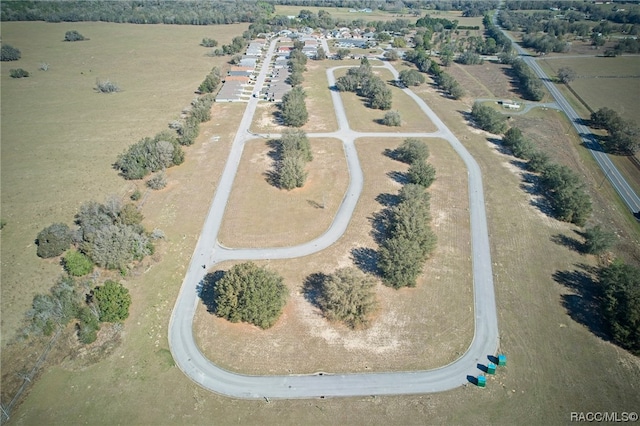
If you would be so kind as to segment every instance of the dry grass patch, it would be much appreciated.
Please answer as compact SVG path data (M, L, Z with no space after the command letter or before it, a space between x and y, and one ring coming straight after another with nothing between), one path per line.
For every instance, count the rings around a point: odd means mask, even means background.
M454 63L449 67L443 69L453 76L464 88L468 97L473 98L466 103L472 104L475 98L488 98L519 99L520 97L517 86L512 83L512 79L507 74L510 70L512 66L486 61L480 65L462 65Z
M36 293L47 291L62 270L56 259L43 260L36 257L36 248L33 243L38 231L54 222L72 223L74 215L81 203L93 199L101 202L110 194L125 195L138 183L124 181L112 167L117 155L141 138L166 129L170 121L179 118L180 112L193 99L195 90L213 66L226 59L206 57L209 50L198 45L204 36L213 36L222 44L229 43L234 33L241 33L248 24L213 27L98 23L73 23L73 27L91 40L78 43L66 43L62 41L70 23L4 22L2 26L2 41L18 47L22 52L22 59L13 64L33 73L28 79L11 79L4 65L1 78L2 160L1 168L2 196L2 218L8 222L2 231L1 302L3 343L11 339ZM97 78L112 79L124 89L118 94L100 95L93 90ZM50 69L46 72L37 70L40 62L50 63Z
M341 92L341 94L349 124L352 130L363 132L431 132L436 130L435 126L425 115L416 103L406 94L399 88L389 83L388 85L392 92L393 99L391 111L399 111L402 119L402 125L399 127L391 127L384 125L381 121L387 111L368 108L365 99L351 92ZM389 70L374 67L372 72L388 83L393 80L393 76ZM336 79L346 74L347 69L340 69L335 71Z
M349 176L341 140L310 138L314 160L307 165L308 176L304 187L288 191L276 188L267 181L267 174L274 169L274 161L270 154L273 149L266 140L253 140L246 143L242 158L227 207L218 238L221 244L230 247L266 247L287 246L303 243L321 235L330 225L337 210L343 199L349 180Z
M430 190L432 197L433 228L439 239L438 248L426 265L416 288L397 291L378 284L377 292L382 306L368 329L353 331L344 326L327 322L302 293L301 287L306 277L317 272L332 273L336 268L353 265L352 250L356 248L378 249L371 235L371 216L383 208L375 199L381 193L396 194L401 186L386 174L392 171L405 171L407 166L382 154L385 148L394 149L403 141L392 139L370 139L356 141L365 177L365 187L345 235L333 246L319 253L299 259L261 262L282 275L290 290L290 298L283 315L273 328L265 331L245 324L233 324L209 314L203 304L199 306L194 325L194 333L203 352L213 361L228 369L255 374L311 373L318 371L337 372L429 369L444 365L458 358L470 344L473 333L472 288L470 253L467 184L463 163L445 141L437 139L425 139L431 150L430 162L436 167L438 178ZM232 265L226 262L215 268L226 270ZM302 347L305 354L314 354L301 356Z

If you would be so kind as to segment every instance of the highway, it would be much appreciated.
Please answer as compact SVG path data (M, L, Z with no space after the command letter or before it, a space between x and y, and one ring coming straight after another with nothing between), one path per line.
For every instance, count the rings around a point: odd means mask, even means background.
M543 70L533 57L526 52L507 32L497 24L497 12L493 17L494 24L500 28L504 35L508 37L512 42L518 54L542 81L553 97L556 103L559 107L567 116L586 147L594 158L596 162L629 209L634 214L640 213L640 198L631 187L608 156L603 150L595 137L589 128L582 123L582 119L576 112L556 86Z
M336 91L331 92L339 129L335 132L309 134L308 137L335 137L342 140L349 171L349 184L333 222L323 235L299 246L258 249L221 247L216 240L245 143L254 137L248 131L258 101L255 97L250 100L232 145L224 171L212 202L173 310L169 326L169 346L177 366L192 380L207 389L231 397L252 399L273 398L304 398L412 394L445 391L468 383L468 377L480 374L477 364L487 364L487 357L495 354L499 344L499 340L491 258L480 168L471 155L422 99L408 89L404 89L416 102L437 127L438 131L430 133L360 133L350 129L340 94ZM217 366L200 352L194 337L192 323L199 301L198 288L208 269L225 260L285 259L299 257L320 251L336 242L346 230L364 185L364 180L354 140L363 136L378 137L417 137L445 139L462 158L467 168L468 175L475 318L474 338L463 356L449 365L433 370L424 371L341 374L267 376L250 376L227 371ZM263 65L254 90L259 91L264 81L267 66ZM335 82L334 71L337 67L327 71L328 85L333 86ZM275 48L275 40L270 46L264 64L268 64ZM397 77L397 72L388 62L385 66Z

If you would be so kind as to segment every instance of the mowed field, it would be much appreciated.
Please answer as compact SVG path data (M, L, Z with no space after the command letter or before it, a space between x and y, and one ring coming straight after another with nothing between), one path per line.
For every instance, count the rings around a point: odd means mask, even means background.
M203 37L213 37L223 44L245 29L246 25L222 27L143 25L99 23L28 23L2 22L2 41L21 49L22 59L15 62L3 62L1 79L2 135L2 219L8 222L2 232L2 344L10 341L36 293L47 291L62 270L56 261L37 259L34 240L41 229L55 222L72 223L74 215L82 202L93 200L102 201L112 193L123 197L137 185L144 191L142 182L125 182L111 166L118 154L140 139L166 129L169 121L179 118L181 110L193 99L195 90L211 68L225 59L206 57L207 49L198 45ZM118 83L123 92L109 95L98 94L93 89L97 79L109 79ZM63 42L65 32L74 29L91 40L73 43ZM9 69L19 67L31 72L31 77L20 79L9 78ZM51 64L47 72L38 69L41 62Z
M406 172L407 165L389 158L383 151L395 149L403 139L383 138L367 138L356 141L365 179L365 186L346 233L330 248L304 258L260 263L282 275L289 290L289 301L282 316L273 327L265 331L246 324L232 324L209 313L205 305L200 303L194 326L194 333L203 353L224 368L247 374L302 374L320 371L333 372L400 371L436 368L452 362L463 354L473 338L472 285L469 231L467 180L463 162L443 139L423 139L430 148L429 162L437 169L437 179L430 189L433 221L432 226L438 238L438 246L431 258L427 261L416 288L397 291L379 284L376 290L381 307L369 328L353 331L338 323L329 323L305 297L302 288L305 278L314 273L330 274L339 267L355 266L354 250L361 252L378 250L372 235L374 214L384 208L378 196L397 194L400 184L391 177L392 172ZM232 198L238 193L252 200L263 200L262 192L271 193L259 179L239 172ZM280 221L296 227L302 235L308 229L314 229L315 224L299 222L297 209L283 207L277 214ZM343 179L344 158L329 165L329 181ZM272 220L267 217L254 219L256 223L268 228ZM283 195L275 194L263 205L280 203ZM246 151L243 163L251 162L253 154ZM215 270L226 270L231 264L219 264ZM261 211L268 217L272 214L263 207ZM340 184L335 192L344 193ZM297 242L299 238L294 235L290 239ZM236 188L252 188L240 192ZM312 148L318 145L312 138Z
M416 90L468 148L482 168L492 250L502 351L508 355L508 366L489 379L486 390L469 386L438 394L391 397L371 397L300 400L247 401L231 399L205 391L191 381L173 365L168 349L166 335L170 314L231 142L242 111L237 105L214 105L214 120L207 124L184 165L169 171L170 181L180 183L150 196L143 208L148 224L159 224L167 233L167 244L161 245L157 261L143 267L138 275L126 279L134 301L121 343L109 357L87 367L69 360L63 367L50 368L33 387L23 405L12 413L13 424L212 424L385 424L568 424L572 411L636 411L640 403L640 366L636 358L594 335L586 326L571 317L563 304L566 296L580 302L578 289L555 282L551 276L558 271L574 271L580 263L592 265L596 262L551 241L559 232L572 237L574 228L547 217L530 204L530 196L520 187L521 181L510 158L502 155L484 134L468 127L461 114L466 104L441 97L431 86L421 86ZM379 154L383 144L372 140L371 155L380 159L370 163L374 168L400 170L401 165ZM371 225L365 215L358 214L359 227L365 232L357 234L353 246L365 245ZM450 170L438 170L439 176L448 173L459 179L467 174L452 163ZM316 356L301 345L296 345L298 358ZM366 141L358 147L366 173ZM319 270L332 271L340 262L317 265ZM438 206L433 192L432 209L436 231ZM351 263L349 250L341 249L341 263ZM455 239L453 235L439 242L439 250ZM224 348L229 343L214 337L211 343ZM286 266L273 263L268 265L288 274ZM375 171L373 175L394 184L385 174ZM212 135L223 135L219 143L212 142ZM445 206L457 204L442 197ZM380 193L383 187L374 189L370 196ZM294 289L299 278L290 280ZM610 215L623 214L614 208ZM432 146L434 165L438 161ZM437 252L437 259L448 258ZM216 319L205 313L207 321ZM609 192L606 183L601 190Z

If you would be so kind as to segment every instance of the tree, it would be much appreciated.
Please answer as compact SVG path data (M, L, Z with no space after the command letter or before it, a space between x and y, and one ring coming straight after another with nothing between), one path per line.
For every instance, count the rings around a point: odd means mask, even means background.
M125 225L136 225L141 223L144 217L137 207L133 203L129 203L122 206L118 215L118 223Z
M29 77L29 72L21 68L17 68L19 69L10 69L10 77L15 78L22 78Z
M70 246L72 241L71 232L68 226L63 223L55 223L43 229L37 236L36 243L38 247L37 251L37 255L42 258L49 258L58 256L68 249Z
M466 51L462 53L459 57L457 61L462 64L469 65L473 65L482 64L483 60L479 54L475 52L470 50L466 50Z
M400 161L409 164L416 162L426 161L429 156L429 148L423 141L413 138L406 138L403 142L393 153L395 158Z
M82 253L75 250L71 250L64 255L63 261L65 270L72 276L81 276L85 275L89 273L93 270L93 263L90 258Z
M287 78L286 82L293 87L300 85L304 80L304 78L301 72L291 72Z
M200 45L205 47L212 48L218 46L218 41L212 38L203 38L200 44Z
M406 40L402 37L395 37L392 42L392 46L395 48L402 48L406 47Z
M128 289L124 287L121 283L107 279L103 285L95 287L91 294L97 305L100 313L99 318L100 322L123 322L129 315L129 310L132 300Z
M432 165L428 164L423 161L415 161L409 168L407 174L410 182L427 188L435 181L435 176L436 172Z
M291 90L284 94L281 106L281 116L284 122L287 126L300 127L308 121L308 114L304 100L306 95L301 86L296 86Z
M304 186L307 175L306 171L304 170L305 164L304 160L298 156L287 156L278 163L278 186L283 189L290 190L295 188Z
M592 227L586 228L584 233L585 239L583 247L583 252L590 254L601 254L609 250L616 241L617 238L615 234L604 229L599 224Z
M386 125L387 126L396 127L401 126L402 122L401 116L399 112L397 111L388 111L385 115L382 121L382 123Z
M146 183L148 187L154 190L159 190L165 188L167 184L167 180L165 171L163 170L162 170L150 178Z
M573 223L579 226L583 226L592 211L592 207L590 197L584 188L585 186L576 173L564 165L550 164L542 171L540 182L546 196L557 218L561 220Z
M338 48L335 54L335 55L337 59L341 60L350 55L351 51L348 49L344 48L340 48L339 50Z
M128 264L135 260L141 260L143 257L152 253L153 247L149 239L145 234L141 233L139 227L131 225L108 225L97 230L93 236L91 241L84 242L81 246L81 250L86 254L99 266L109 269L119 269L124 271Z
M32 308L28 311L27 316L31 321L30 329L39 334L51 335L57 327L64 327L76 314L78 307L78 295L75 289L75 282L73 278L64 274L57 281L48 294L38 294L33 299Z
M558 78L563 84L567 84L574 80L577 76L577 74L572 68L568 67L563 67L558 69Z
M448 66L452 63L453 59L453 51L449 48L445 48L443 49L442 49L439 56L440 56L441 64L446 67Z
M418 86L425 82L425 78L423 74L413 69L404 69L399 74L399 80L403 85L407 87L412 86Z
M64 41L70 42L87 40L86 39L86 38L76 30L70 30L72 31L67 31L65 34Z
M93 343L97 338L97 332L100 328L98 315L95 309L92 309L88 306L81 306L78 310L76 317L79 321L78 328L78 338L82 343L87 344Z
M327 58L326 52L322 46L318 46L317 50L316 51L315 60L323 60Z
M507 126L506 121L506 117L499 112L488 106L486 106L477 102L473 105L471 114L478 126L482 129L492 133L499 134L505 131Z
M400 56L396 50L389 50L384 52L383 56L386 60L391 61L397 61L400 57Z
M20 50L8 44L3 43L0 49L0 61L15 61L21 59L21 54Z
M417 278L422 270L424 260L421 254L418 242L404 237L386 239L380 248L378 264L384 283L396 289L403 287L415 287Z
M309 140L305 132L300 129L285 129L282 134L280 141L280 156L285 157L293 155L301 157L304 161L308 162L313 160L313 156Z
M215 283L214 290L215 314L232 322L248 322L264 329L271 327L279 317L286 303L288 291L281 277L263 267L259 267L251 262L246 262L234 266L226 272L222 278Z
M218 67L214 67L210 73L206 76L204 81L199 85L198 91L202 93L213 93L217 88L221 80L220 71Z
M598 277L603 292L602 307L605 319L614 341L619 345L636 355L640 355L640 270L617 259L610 265L599 270Z
M351 267L338 269L322 282L317 301L320 308L328 319L340 321L353 329L368 324L370 315L375 311L378 305L375 292L376 282L373 278L364 274L357 269Z

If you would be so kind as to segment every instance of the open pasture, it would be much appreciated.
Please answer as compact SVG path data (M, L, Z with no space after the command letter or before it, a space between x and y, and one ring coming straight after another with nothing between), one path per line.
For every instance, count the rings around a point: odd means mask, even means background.
M207 307L200 303L194 324L194 333L203 352L213 361L225 368L247 374L283 374L287 373L393 371L434 368L448 364L462 355L473 337L472 284L470 255L467 180L463 162L444 140L423 138L430 148L429 162L437 169L437 179L429 190L431 197L432 227L438 238L438 245L433 255L426 263L416 288L397 291L379 284L377 288L380 309L370 328L352 331L344 326L327 322L302 293L302 284L309 275L320 272L328 274L340 267L354 266L354 258L363 261L377 248L372 235L372 217L383 208L380 195L395 195L401 185L389 175L393 172L405 172L408 166L383 155L384 149L395 149L403 139L381 139L367 138L356 141L365 179L364 189L346 233L336 244L321 252L303 258L259 263L281 273L289 290L290 298L282 316L272 328L264 331L246 324L232 324L207 312ZM313 223L297 220L295 212L286 213L283 206L279 219L297 230L300 237L317 226ZM343 173L342 163L327 164L327 183L340 182L335 176ZM254 180L239 172L236 182L237 187L248 188L254 185ZM280 198L291 195L274 195L262 205L278 204ZM289 245L302 239L293 233L289 240L275 240ZM227 270L231 263L217 265L215 270ZM264 207L259 211L265 215L273 214ZM314 356L300 356L301 350Z
M224 58L214 59L205 55L210 50L198 45L203 37L214 37L220 44L229 43L233 35L246 29L246 24L214 27L192 26L137 25L102 23L3 22L1 32L3 43L8 43L23 51L20 61L2 63L1 90L2 148L2 219L8 223L2 231L2 329L3 343L11 339L36 293L47 291L62 270L56 260L37 259L34 240L41 229L54 222L72 223L73 217L82 202L92 200L103 201L111 193L122 197L137 185L144 191L143 182L125 182L111 166L118 154L140 139L166 129L170 121L179 118L181 110L193 99L195 90L213 66L222 64ZM119 84L123 92L107 95L94 92L96 79L109 79ZM70 43L63 41L65 32L74 28L90 40ZM10 79L8 69L25 68L32 76L22 79ZM50 65L48 72L37 69L42 61Z

